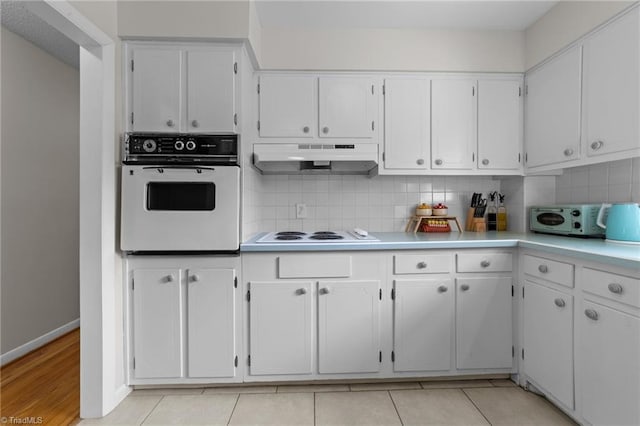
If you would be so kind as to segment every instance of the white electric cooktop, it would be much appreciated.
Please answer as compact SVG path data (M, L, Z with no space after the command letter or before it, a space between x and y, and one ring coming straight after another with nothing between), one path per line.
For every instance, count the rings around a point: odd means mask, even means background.
M290 231L271 232L257 240L256 243L318 243L325 242L336 243L345 242L349 243L360 242L374 242L380 240L360 229L356 229L349 231L320 231L312 232Z

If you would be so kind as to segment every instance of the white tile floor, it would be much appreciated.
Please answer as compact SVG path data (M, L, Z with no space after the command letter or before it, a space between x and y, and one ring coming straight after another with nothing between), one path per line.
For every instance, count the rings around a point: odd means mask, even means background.
M523 390L508 380L465 380L392 383L266 386L255 386L196 389L166 389L136 390L110 414L102 419L81 421L80 425L170 425L338 425L571 425L575 423L545 399Z

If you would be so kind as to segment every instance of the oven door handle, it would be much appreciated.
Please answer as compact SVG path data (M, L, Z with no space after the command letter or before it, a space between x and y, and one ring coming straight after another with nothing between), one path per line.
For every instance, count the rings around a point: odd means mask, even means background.
M211 167L189 166L175 166L169 165L167 166L147 166L143 167L143 170L155 170L160 173L164 173L164 169L177 170L187 170L194 171L201 174L202 170L215 171L215 168Z

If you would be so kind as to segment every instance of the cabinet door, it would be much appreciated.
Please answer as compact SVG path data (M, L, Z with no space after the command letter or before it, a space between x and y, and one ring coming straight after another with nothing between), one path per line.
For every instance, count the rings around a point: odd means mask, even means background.
M525 281L524 316L524 334L525 368L526 375L570 409L574 409L573 344L573 299L570 295L539 285Z
M488 277L484 278L457 278L456 328L457 332L457 355L456 366L460 369L506 369L512 367L512 302L511 287L512 279L508 277Z
M640 149L640 77L640 9L637 8L615 22L606 26L596 33L586 39L584 46L583 76L584 110L584 132L588 156L594 156L632 149Z
M582 414L587 422L594 425L636 425L640 424L640 367L640 319L613 309L586 301L579 316L581 320L581 340L579 356L582 361L578 371L581 376L582 402Z
M516 170L520 168L523 129L522 122L522 88L519 80L481 80L478 84L478 154L477 163L479 169Z
M188 344L188 367L187 376L192 377L233 377L235 373L234 359L236 354L235 347L235 292L234 285L235 271L231 269L194 269L187 272L187 280Z
M250 375L287 374L312 374L312 283L307 281L290 281L282 282L274 281L272 282L250 282L250 323L249 327L250 335L250 354L251 358Z
M326 138L372 138L375 133L375 126L374 119L377 106L377 94L374 88L374 81L368 78L346 77L321 77L319 81L319 136Z
M431 159L433 169L472 169L474 164L477 129L476 102L476 82L471 80L432 80L432 87L431 94L432 98L431 115L432 140L431 147L432 152Z
M320 281L318 285L318 333L319 373L353 373L376 372L380 370L379 316L380 304L379 295L380 281Z
M533 167L565 162L579 158L580 147L581 57L581 50L580 46L575 46L527 75L526 80L525 136L527 167Z
M186 129L190 132L218 132L233 133L236 129L234 122L235 106L235 78L234 69L235 57L233 51L187 51L187 121Z
M177 269L138 269L133 271L133 328L134 372L136 378L177 378L183 376L182 329L183 331L181 271Z
M451 279L424 279L422 280L396 280L394 288L395 295L394 306L394 371L426 371L449 370L451 366L451 354L454 313L454 290Z
M384 162L384 169L409 170L426 170L430 162L430 81L423 79L406 79L399 78L385 80L385 97Z
M259 107L259 118L260 122L259 131L261 137L313 137L317 127L317 78L308 76L283 75L261 75L260 80Z
M137 49L133 51L134 69L132 73L132 105L133 119L132 130L137 132L141 131L152 132L179 132L181 128L181 101L182 93L181 52L177 50L143 49Z

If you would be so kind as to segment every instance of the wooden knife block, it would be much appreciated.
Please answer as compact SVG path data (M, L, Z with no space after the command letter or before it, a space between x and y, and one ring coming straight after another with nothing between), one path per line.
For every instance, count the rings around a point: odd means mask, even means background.
M476 208L470 207L467 214L465 225L465 231L474 232L486 232L487 228L486 221L484 217L474 217L475 212Z

